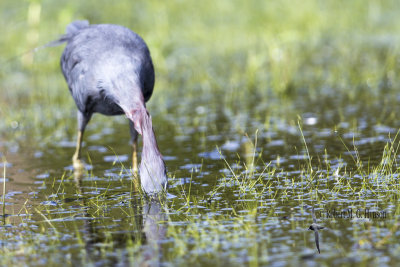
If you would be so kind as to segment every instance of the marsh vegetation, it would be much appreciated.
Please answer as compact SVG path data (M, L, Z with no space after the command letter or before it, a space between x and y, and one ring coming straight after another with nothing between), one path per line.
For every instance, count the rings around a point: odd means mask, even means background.
M3 29L0 39L1 70L0 75L0 149L2 177L2 223L0 227L0 266L52 266L57 264L84 265L219 266L356 265L395 265L399 260L399 155L398 116L400 95L399 8L397 1L207 1L117 1L69 1L64 3L49 1L1 1L0 6ZM170 185L168 198L149 202L135 191L130 170L129 128L126 118L95 115L87 129L83 155L87 170L80 184L74 180L71 158L74 151L76 130L76 109L61 73L59 63L62 46L26 52L55 39L65 31L65 26L75 19L87 19L92 23L112 23L127 26L142 36L150 48L156 71L156 83L153 96L147 105L168 170ZM314 234L307 230L312 222L310 206L314 206L318 223L326 228L320 231L320 255L315 247ZM385 217L355 216L357 211L385 212ZM354 211L353 218L331 215L350 209Z

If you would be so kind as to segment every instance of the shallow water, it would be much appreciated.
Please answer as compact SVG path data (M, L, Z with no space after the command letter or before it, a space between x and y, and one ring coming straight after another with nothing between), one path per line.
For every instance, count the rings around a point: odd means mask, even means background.
M71 162L75 141L67 140L42 147L28 144L3 141L1 145L6 159L6 216L0 229L4 238L1 244L12 251L31 246L41 250L33 264L39 265L67 262L71 264L92 263L96 265L148 264L152 266L202 265L264 265L279 266L295 264L303 265L372 263L385 265L397 262L399 247L393 238L398 234L396 223L398 188L396 164L391 165L391 172L372 173L373 167L381 163L384 146L397 134L397 122L387 125L375 124L373 113L366 113L361 106L341 106L340 110L350 110L345 119L335 120L335 110L322 105L304 103L296 101L297 108L304 110L299 121L286 122L270 116L268 127L248 114L244 125L248 125L246 131L234 127L235 123L220 114L206 114L203 123L196 125L191 120L192 114L153 114L153 123L170 178L169 194L166 200L149 202L133 191L128 127L124 118L107 118L115 121L113 128L102 128L102 118L93 119L86 134L83 152L87 170L80 183L75 180ZM315 206L318 223L326 227L321 232L320 255L316 250L313 233L307 230L312 221L310 206ZM28 251L17 254L21 263L29 264L33 257ZM373 213L365 213L366 209L383 214L381 218L372 218ZM207 105L196 111L200 121ZM347 214L338 212L353 210L353 219ZM269 111L260 109L256 113L261 114ZM175 126L171 121L180 121ZM357 117L357 125L352 125Z

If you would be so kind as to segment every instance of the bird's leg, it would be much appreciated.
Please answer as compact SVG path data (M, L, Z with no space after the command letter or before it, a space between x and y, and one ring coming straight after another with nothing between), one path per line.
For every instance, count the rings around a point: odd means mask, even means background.
M138 169L137 150L138 144L137 146L138 134L136 130L135 130L133 122L129 120L130 131L132 147L132 171L134 178L135 176L134 183L135 189L136 191L139 190L140 186L139 182Z
M138 171L137 154L137 138L135 138L135 140L133 142L132 146L133 150L132 155L132 168L135 175L137 175Z
M132 149L133 149L132 154L132 169L135 176L137 176L138 171L137 154L137 146L138 132L135 130L134 125L132 121L129 121L130 133L131 137Z
M83 132L79 130L78 133L77 139L76 150L73 156L72 161L73 159L74 175L74 179L76 183L78 190L79 193L81 193L81 189L80 191L81 186L81 182L84 172L84 165L81 161L80 159L81 143L82 145Z
M72 159L73 161L73 166L75 170L79 170L83 168L83 165L80 159L82 139L83 137L83 133L80 129L78 132L76 147L76 149Z
M135 177L134 182L135 191L138 191L140 187L140 182L138 174L138 170L137 155L137 137L136 137L133 142L132 145L133 149L132 156L132 169L134 177Z
M77 138L76 149L72 159L73 161L73 166L76 172L77 171L81 172L84 168L84 166L80 159L81 155L81 149L84 131L86 127L86 126L89 121L91 117L91 114L84 114L78 110L77 114L78 126L78 134Z

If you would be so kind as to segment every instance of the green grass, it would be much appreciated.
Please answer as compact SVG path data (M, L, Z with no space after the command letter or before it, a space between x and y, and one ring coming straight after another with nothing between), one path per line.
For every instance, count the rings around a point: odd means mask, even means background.
M334 104L342 114L341 104L361 100L368 109L376 108L378 97L385 103L379 107L393 105L399 75L397 35L400 29L396 22L397 6L396 1L353 1L349 3L341 1L306 1L296 4L289 1L220 1L216 3L207 0L200 3L176 1L165 2L147 1L132 3L124 0L117 5L96 1L59 3L54 1L26 2L19 6L6 2L2 3L4 32L2 36L0 54L3 60L0 86L2 93L0 116L5 119L1 121L0 130L2 135L24 138L27 132L36 140L47 142L72 136L74 121L74 106L58 66L62 48L47 48L34 53L23 53L55 39L64 32L66 25L74 19L88 19L93 23L116 23L128 26L142 35L150 47L157 72L156 91L149 105L152 113L193 114L192 104L203 105L213 114L222 108L234 125L237 116L250 114L262 124L269 124L269 118L277 117L290 122L300 111L292 106L301 101L317 102L335 96ZM383 123L395 118L394 111L384 109L376 120ZM176 98L184 101L185 105L176 106ZM100 8L89 8L95 4ZM247 125L238 126L243 130Z

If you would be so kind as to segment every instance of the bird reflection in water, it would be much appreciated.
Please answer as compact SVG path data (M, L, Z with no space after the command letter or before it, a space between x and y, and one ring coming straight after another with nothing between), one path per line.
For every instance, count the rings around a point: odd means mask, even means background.
M133 196L131 200L130 207L132 212L128 218L119 218L121 219L129 219L131 227L127 231L111 233L113 250L120 248L124 248L128 246L130 242L141 242L141 256L135 264L142 266L152 266L156 267L161 265L162 254L161 243L166 238L167 230L166 224L168 212L165 203L165 199L153 198L142 198L138 196ZM99 255L103 255L102 247L110 244L110 237L104 233L104 223L101 218L97 218L89 213L90 208L90 204L85 196L84 188L82 185L82 179L76 179L76 186L81 200L84 207L84 216L83 220L84 224L83 237L85 244L86 254L92 262L99 262ZM132 262L128 255L118 255L118 257L109 256L105 260L106 265L126 265Z

